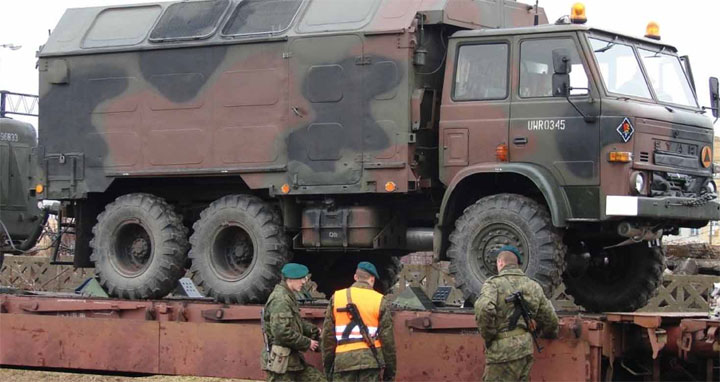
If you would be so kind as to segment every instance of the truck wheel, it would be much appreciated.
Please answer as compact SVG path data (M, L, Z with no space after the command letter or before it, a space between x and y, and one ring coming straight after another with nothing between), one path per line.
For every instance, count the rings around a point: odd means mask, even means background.
M194 232L190 238L191 248L189 255L192 262L191 269L193 280L207 295L227 303L264 302L280 279L280 269L290 258L288 246L280 217L271 206L254 196L246 195L229 195L215 201L201 213L200 218L193 226Z
M450 272L455 278L456 286L462 290L468 301L474 301L479 295L482 285L486 279L497 274L495 250L505 245L513 245L519 249L523 258L522 270L541 285L546 295L550 296L555 287L560 284L564 265L565 247L562 243L561 231L554 228L547 208L525 196L513 194L501 194L482 198L474 204L466 208L463 214L455 223L455 229L450 236L450 247L447 254L451 261Z
M92 250L91 260L95 263L95 274L106 291L112 296L134 299L162 298L174 289L178 280L182 277L188 248L187 230L182 223L182 219L165 200L151 194L136 193L121 196L105 207L92 231L94 236L90 243Z
M574 299L575 303L592 312L605 312L612 311L631 312L643 307L655 293L662 279L662 273L664 269L664 255L661 247L648 247L645 242L640 244L618 247L607 250L599 249L595 250L591 249L590 263L582 273L573 274L569 268L563 276L567 294L571 295Z

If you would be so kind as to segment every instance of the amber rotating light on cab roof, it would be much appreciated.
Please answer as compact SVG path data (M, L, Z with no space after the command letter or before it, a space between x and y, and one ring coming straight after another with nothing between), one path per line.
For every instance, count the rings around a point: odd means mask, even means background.
M661 40L659 26L656 22L652 21L647 24L645 37L648 38L656 40Z
M585 5L579 2L572 5L570 18L573 24L583 24L587 22L586 11Z

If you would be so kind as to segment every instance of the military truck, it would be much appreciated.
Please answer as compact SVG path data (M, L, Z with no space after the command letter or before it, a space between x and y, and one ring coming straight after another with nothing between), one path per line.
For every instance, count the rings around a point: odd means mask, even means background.
M37 105L37 96L6 91L0 91L0 267L6 253L19 254L32 248L42 233L43 226L47 218L48 211L39 209L33 178L36 166L35 159L33 152L37 145L37 133L32 124L13 119L11 115L37 116L30 105ZM17 107L21 105L29 108Z
M394 284L400 255L433 249L436 261L449 260L457 285L471 301L487 278L495 274L495 250L510 243L522 251L523 269L551 294L562 281L577 303L591 310L632 310L644 304L660 280L663 266L660 238L683 227L699 227L720 216L711 160L713 125L697 102L689 67L672 46L655 39L632 37L565 21L549 26L544 10L511 0L216 0L68 9L39 54L41 116L39 132L44 198L63 200L63 214L76 220L76 266L91 267L110 294L126 298L159 298L169 292L188 267L203 292L225 302L262 302L280 277L279 268L292 258L309 266L321 292L350 284L355 263L371 259L381 271L380 290Z

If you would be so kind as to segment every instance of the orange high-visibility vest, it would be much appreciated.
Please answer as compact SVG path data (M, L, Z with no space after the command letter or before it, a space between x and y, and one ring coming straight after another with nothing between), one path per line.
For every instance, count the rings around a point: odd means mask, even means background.
M335 331L337 343L336 353L339 353L362 349L369 349L369 347L363 340L359 327L355 326L348 331L346 331L347 326L351 324L352 318L349 312L339 312L337 308L345 308L347 304L347 288L336 292L333 298L333 311L335 322ZM377 339L380 316L380 308L383 295L371 289L359 288L349 288L351 292L351 300L357 306L363 321L368 328L370 337L374 339L375 348L381 348L381 342Z

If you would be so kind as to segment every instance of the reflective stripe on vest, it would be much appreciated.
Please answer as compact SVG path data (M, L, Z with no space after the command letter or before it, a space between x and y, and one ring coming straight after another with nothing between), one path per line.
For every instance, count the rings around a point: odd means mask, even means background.
M358 326L353 327L346 338L342 338L349 324L350 325L352 318L348 312L338 312L337 308L344 308L347 304L347 289L336 291L333 298L333 311L335 322L335 332L338 343L336 349L336 353L346 352L361 349L369 349L368 345L364 342ZM371 289L359 288L351 288L351 300L357 306L363 321L368 328L369 333L377 348L381 347L380 340L375 338L377 334L379 323L380 308L383 295Z

